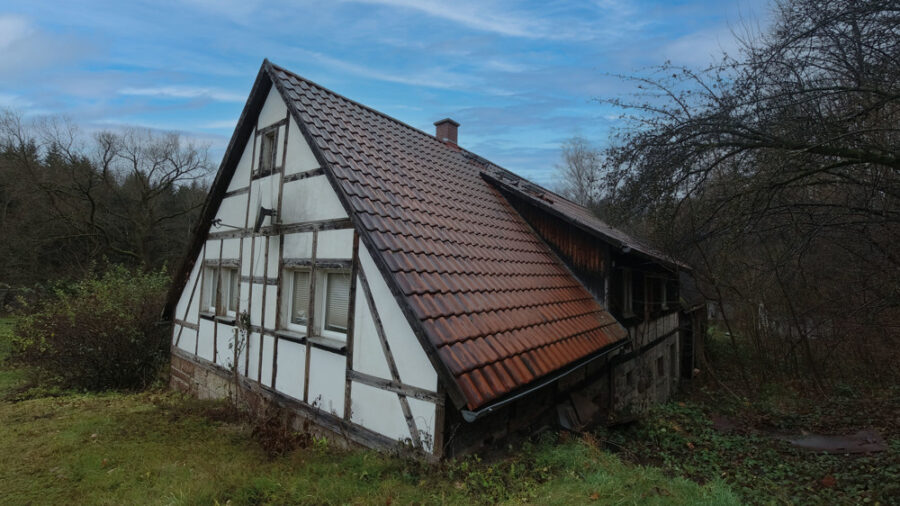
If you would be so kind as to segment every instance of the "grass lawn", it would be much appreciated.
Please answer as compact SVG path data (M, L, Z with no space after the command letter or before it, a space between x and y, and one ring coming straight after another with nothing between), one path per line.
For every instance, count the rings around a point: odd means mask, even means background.
M681 478L671 478L654 468L625 463L590 440L548 437L532 445L525 445L504 460L488 463L469 458L435 467L363 450L343 451L322 440L282 457L268 458L244 426L220 415L225 412L220 404L194 400L163 390L134 393L82 394L23 389L25 374L2 360L7 351L11 320L0 320L0 472L0 504L413 504L531 503L536 504L738 504L736 496L718 479L703 485Z

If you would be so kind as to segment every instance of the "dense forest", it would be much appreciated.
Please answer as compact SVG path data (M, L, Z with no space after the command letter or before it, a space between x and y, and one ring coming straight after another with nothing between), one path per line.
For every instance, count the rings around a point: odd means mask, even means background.
M645 75L621 77L638 88L637 94L599 99L622 110L625 122L604 149L590 139L574 138L564 146L564 162L560 167L561 191L612 223L644 235L693 266L698 288L714 305L716 323L734 348L734 358L747 389L774 378L793 380L823 392L839 381L858 379L883 385L896 384L900 366L900 127L900 9L895 1L779 1L772 6L772 24L766 29L735 27L740 52L724 55L706 70L664 65Z
M27 120L13 111L5 111L0 116L0 284L15 288L41 286L59 280L79 279L109 264L119 264L149 270L178 267L207 191L207 180L213 169L206 147L189 142L176 133L157 133L146 130L101 131L88 136L70 122L57 118Z

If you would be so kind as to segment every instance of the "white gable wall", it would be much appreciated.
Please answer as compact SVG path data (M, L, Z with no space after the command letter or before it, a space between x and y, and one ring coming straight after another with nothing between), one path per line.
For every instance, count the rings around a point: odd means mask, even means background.
M301 231L269 236L251 233L260 206L277 209L280 192L282 205L277 218L281 225L298 225L345 220L348 216L326 176L318 172L319 164L292 118L285 123L288 109L273 86L258 117L257 130L281 123L277 130L278 162L283 169L265 177L251 178L259 157L259 136L253 134L244 147L235 172L216 215L222 226L210 228L211 235L199 256L176 309L173 343L177 348L228 369L234 367L249 378L275 390L280 393L392 439L407 440L411 432L397 393L355 381L351 382L351 413L344 413L347 378L347 355L319 337L304 342L305 334L288 331L286 322L290 307L288 281L293 278L290 270L281 270L283 258L298 262L311 261L314 232ZM366 247L359 242L359 265L365 274L402 384L437 392L437 375ZM240 279L237 313L248 312L253 330L246 337L238 336L244 343L235 365L235 316L204 314L199 302L203 292L203 265L238 267ZM377 378L392 380L384 351L364 294L363 283L358 279L354 314L353 369ZM316 231L316 259L350 263L353 255L354 231L350 228ZM431 402L406 398L419 432L429 438L435 434L436 406ZM262 227L270 227L273 221L267 217ZM283 182L283 177L293 174L291 181Z

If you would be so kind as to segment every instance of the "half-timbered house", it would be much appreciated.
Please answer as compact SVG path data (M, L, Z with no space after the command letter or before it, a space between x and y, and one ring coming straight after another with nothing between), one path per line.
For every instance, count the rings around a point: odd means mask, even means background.
M437 122L434 136L335 93L266 61L262 65L213 184L185 262L177 275L166 312L172 323L172 385L200 396L223 396L232 380L349 441L384 449L407 443L434 457L456 455L554 426L573 428L610 420L669 397L690 357L692 335L680 329L678 274L686 267L607 225L582 208L458 146L457 123L448 119Z

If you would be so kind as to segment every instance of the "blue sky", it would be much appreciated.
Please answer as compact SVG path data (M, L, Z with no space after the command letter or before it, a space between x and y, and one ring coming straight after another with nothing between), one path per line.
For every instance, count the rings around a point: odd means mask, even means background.
M89 130L135 126L178 131L209 144L214 157L220 158L263 58L430 133L435 120L449 116L460 122L460 145L540 183L551 183L563 140L579 134L603 146L619 114L594 100L628 94L627 85L608 74L633 73L664 61L701 67L722 50L735 51L731 30L747 22L765 24L767 8L763 0L718 1L696 0L675 2L610 0L513 2L507 1L358 0L318 2L269 0L109 1L50 2L6 0L0 7L0 107L11 107L26 115L62 114Z

